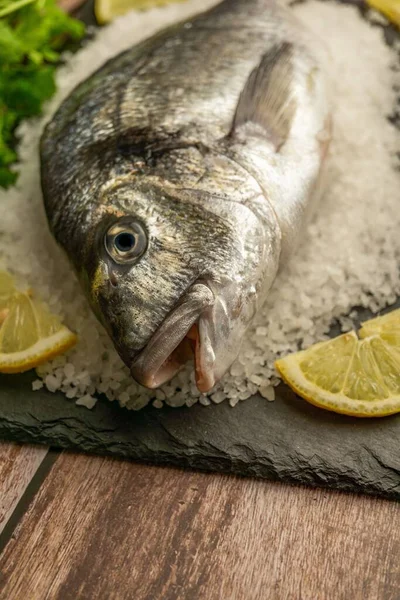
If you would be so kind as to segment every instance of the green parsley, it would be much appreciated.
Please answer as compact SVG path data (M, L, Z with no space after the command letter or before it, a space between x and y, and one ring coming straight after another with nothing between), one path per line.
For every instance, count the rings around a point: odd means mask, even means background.
M56 89L55 80L55 70L60 61L61 52L83 37L85 29L82 23L70 17L57 7L56 0L0 0L0 187L6 188L16 181L17 173L9 167L17 161L15 131L21 120L41 113L43 103L53 95Z

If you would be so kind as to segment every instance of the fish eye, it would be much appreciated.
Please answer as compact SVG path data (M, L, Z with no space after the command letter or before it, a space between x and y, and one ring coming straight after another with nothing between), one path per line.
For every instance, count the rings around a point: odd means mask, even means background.
M121 232L116 235L114 239L114 244L117 249L120 253L124 253L129 252L135 247L136 243L136 238L134 234L130 232Z
M140 223L130 220L124 219L109 227L108 231L106 232L104 240L106 251L113 261L119 264L123 264L132 263L136 261L143 255L146 250L148 241L146 232Z

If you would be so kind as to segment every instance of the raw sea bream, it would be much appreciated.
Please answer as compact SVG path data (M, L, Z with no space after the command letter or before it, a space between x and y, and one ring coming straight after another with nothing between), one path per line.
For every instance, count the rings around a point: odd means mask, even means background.
M332 3L311 2L295 7L296 16L318 37L323 38L331 56L329 74L335 94L335 129L328 162L328 186L314 219L301 235L301 245L273 285L265 305L258 314L245 339L238 359L219 384L207 395L200 393L194 382L193 367L188 367L160 389L151 392L137 385L115 351L109 337L95 319L65 258L48 232L40 195L38 143L44 122L26 123L21 129L22 166L19 187L1 195L0 243L5 264L21 277L28 277L52 308L64 316L69 326L79 334L80 342L74 351L38 369L39 379L34 383L35 389L44 384L51 391L62 390L68 397L91 403L94 394L100 392L130 408L139 409L153 399L156 406L200 403L219 402L227 398L232 405L260 390L266 397L273 398L272 384L277 383L272 362L279 355L323 339L333 319L341 318L345 329L352 325L348 316L353 306L364 305L376 310L392 302L400 291L398 268L400 250L398 198L400 176L396 168L396 153L400 151L399 133L385 117L393 112L396 96L393 88L399 81L396 50L385 45L382 29L371 26L360 18L355 8ZM169 24L187 18L198 10L198 3L193 1L146 13L132 13L104 29L58 73L59 94L48 108L44 121L49 121L62 99L68 96L75 85L86 78L107 59ZM211 6L214 2L204 2L203 7Z
M73 91L44 130L41 145L42 188L50 229L72 262L93 309L135 380L148 388L157 388L172 379L193 355L195 364L195 379L200 392L209 392L236 360L243 337L259 307L263 304L279 268L283 266L296 245L311 205L320 194L321 172L331 137L331 97L326 81L328 55L321 41L305 29L289 11L272 0L226 0L212 10L162 32L116 57Z

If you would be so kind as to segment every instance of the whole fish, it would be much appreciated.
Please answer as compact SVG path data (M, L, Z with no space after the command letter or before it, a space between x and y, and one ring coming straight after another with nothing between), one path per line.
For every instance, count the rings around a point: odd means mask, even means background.
M153 389L171 378L194 355L197 387L202 391L209 391L237 357L243 336L281 267L294 247L313 198L317 197L321 170L330 140L330 95L325 80L326 58L323 46L296 21L289 11L272 0L226 0L206 13L165 30L112 59L71 93L46 128L41 141L42 184L45 206L51 230L72 261L96 315L107 330L133 377L143 385Z

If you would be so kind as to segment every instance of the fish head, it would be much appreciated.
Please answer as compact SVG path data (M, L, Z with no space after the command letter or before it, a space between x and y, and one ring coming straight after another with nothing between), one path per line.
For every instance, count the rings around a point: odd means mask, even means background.
M171 379L189 359L194 358L197 386L202 393L211 389L227 370L238 355L241 340L259 305L263 289L275 278L278 262L278 253L275 233L270 232L255 213L244 205L214 198L209 195L191 190L184 191L151 182L123 182L106 190L96 212L94 235L89 237L81 266L92 306L113 340L116 348L137 382L149 388L156 388Z

